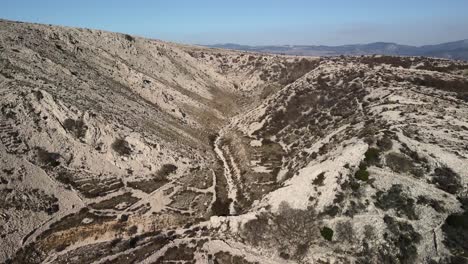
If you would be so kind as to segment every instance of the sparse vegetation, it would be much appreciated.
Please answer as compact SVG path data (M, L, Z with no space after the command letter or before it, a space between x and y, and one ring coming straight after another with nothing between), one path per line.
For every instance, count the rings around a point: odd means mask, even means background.
M213 263L216 264L230 263L235 264L261 264L258 262L251 262L246 260L243 256L235 255L231 254L231 253L223 251L221 251L214 254Z
M99 178L93 177L89 177L85 179L79 179L76 177L77 171L68 170L64 168L60 168L57 173L56 179L70 187L74 188L81 192L85 197L89 198L93 198L106 195L110 193L118 190L124 186L124 185L121 179L114 177L103 177ZM92 185L95 188L87 188Z
M467 90L468 86L468 82L464 79L455 78L450 80L446 80L441 78L436 78L433 76L428 74L421 78L413 78L408 80L415 84L424 86L431 87L445 91L452 92L456 93L457 98L466 102L468 101L468 94Z
M346 242L351 243L354 239L354 235L355 237L353 226L351 222L347 220L348 221L341 221L337 223L336 228L336 232L338 239L340 239L341 242Z
M163 178L155 177L156 178L146 179L147 180L133 181L127 182L127 186L131 188L140 190L146 193L151 193L163 186L170 181L167 181L169 180Z
M150 178L137 181L131 181L127 182L127 186L134 189L138 189L144 191L142 192L151 193L163 186L169 182L168 177L172 174L177 171L177 166L170 164L164 164L154 175L150 176Z
M417 258L418 254L416 245L420 242L422 238L421 235L416 232L411 224L409 223L399 221L385 214L384 218L384 222L386 225L389 232L384 234L384 238L387 243L389 243L385 246L389 248L379 251L380 259L384 259L390 263L414 263Z
M375 231L375 227L371 225L365 225L364 228L364 236L367 240L371 241L371 240L375 239L376 236Z
M139 200L139 199L135 197L130 193L124 193L124 194L112 197L112 198L101 201L98 203L89 205L93 208L99 210L108 209L123 210L130 206Z
M386 211L390 209L394 209L397 215L400 216L405 215L408 219L413 220L419 219L415 211L415 203L414 199L410 198L403 190L403 186L399 184L394 184L387 192L379 191L376 194L376 200L375 205L380 208Z
M59 209L58 199L54 196L46 193L42 190L38 189L33 189L27 188L20 191L10 188L4 188L0 190L0 209L4 210L13 209L20 211L45 212L51 215L57 212Z
M436 212L441 213L445 212L444 203L443 201L438 200L424 196L420 195L417 199L417 203L422 205L429 206L435 210Z
M254 246L272 246L277 247L280 251L294 259L302 259L303 255L299 254L305 254L312 243L318 239L320 222L318 221L317 216L313 208L305 210L294 209L284 202L281 204L277 214L263 213L257 216L257 219L247 222L242 229L242 236Z

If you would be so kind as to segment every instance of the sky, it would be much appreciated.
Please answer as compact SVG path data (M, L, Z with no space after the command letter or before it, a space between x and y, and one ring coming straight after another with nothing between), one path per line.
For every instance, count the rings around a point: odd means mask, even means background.
M434 44L464 39L468 39L468 0L314 0L152 0L0 0L0 18L11 20L107 30L131 34L170 41L194 44L207 44L234 43L250 45L338 45L376 42L381 41L412 45Z

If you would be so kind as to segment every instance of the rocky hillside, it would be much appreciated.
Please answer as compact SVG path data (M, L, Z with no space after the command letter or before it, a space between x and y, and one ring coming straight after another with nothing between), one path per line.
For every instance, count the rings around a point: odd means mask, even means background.
M12 263L465 263L468 254L468 63L413 57L364 56L360 57L319 58L278 56L187 46L102 31L0 21L0 262Z

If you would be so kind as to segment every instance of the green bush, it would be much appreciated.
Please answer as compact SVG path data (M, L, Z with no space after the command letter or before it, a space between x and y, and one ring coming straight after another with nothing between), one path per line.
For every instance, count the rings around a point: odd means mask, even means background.
M363 181L367 182L369 179L369 172L367 170L367 166L363 163L361 163L358 170L355 174L355 178L361 181Z
M333 232L334 233L332 229L328 227L323 227L320 232L320 233L324 239L329 240L327 241L332 241L333 236Z
M369 172L366 170L360 169L356 172L355 177L359 180L364 181L368 181L369 177Z
M380 161L380 150L376 148L370 148L366 151L365 155L365 159L364 160L367 164L368 165L374 165L379 163Z

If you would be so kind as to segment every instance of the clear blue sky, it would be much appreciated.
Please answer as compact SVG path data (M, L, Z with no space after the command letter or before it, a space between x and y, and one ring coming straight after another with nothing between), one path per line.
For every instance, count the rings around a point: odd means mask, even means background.
M0 0L0 18L23 21L110 30L177 42L207 44L221 43L260 44L317 44L334 45L380 41L386 41L417 45L438 43L468 38L468 0L302 0L132 0Z

